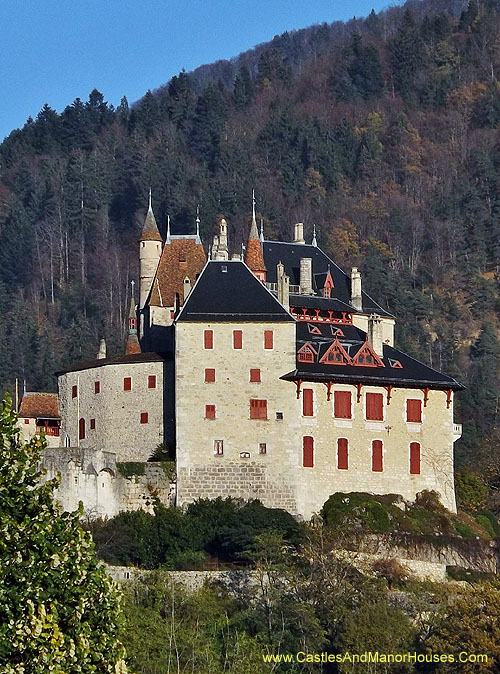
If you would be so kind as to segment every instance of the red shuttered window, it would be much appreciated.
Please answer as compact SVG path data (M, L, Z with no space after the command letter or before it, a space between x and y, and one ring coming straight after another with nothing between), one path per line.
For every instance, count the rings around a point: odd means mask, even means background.
M261 382L261 373L260 369L250 369L250 382L254 382L259 383Z
M91 418L90 421L90 428L91 430L95 430L96 425L95 424L95 418Z
M273 349L273 331L271 330L265 330L264 333L264 348L267 349Z
M345 438L339 438L337 441L337 468L340 470L348 470L348 440Z
M132 387L132 382L131 377L125 377L123 381L123 390L126 391L131 391Z
M100 381L95 381L94 384L94 392L95 394L99 394L100 392Z
M303 416L313 416L313 389L303 389L303 408L302 412Z
M314 467L314 438L310 436L303 436L303 467Z
M80 440L85 439L86 434L85 427L85 420L84 418L80 418L79 423L79 438Z
M205 330L204 333L204 348L207 349L213 349L213 331L211 330Z
M366 393L366 420L383 420L383 394L377 393Z
M267 400L250 399L250 419L267 419Z
M421 423L422 419L422 401L418 399L408 399L406 407L406 418L407 422L412 422Z
M78 394L78 390L76 385L73 385L72 388L72 398L76 398Z
M148 422L148 413L146 412L144 412L140 414L140 423L143 424L147 424Z
M348 419L352 418L351 407L351 393L347 391L334 391L334 416L337 418L343 418Z
M381 440L374 440L372 443L372 472L383 472L383 444Z
M216 409L215 405L206 405L205 408L205 418L208 419L215 419L216 417Z
M148 378L148 388L151 389L155 389L156 387L156 376L154 375L149 375Z
M243 348L242 347L242 330L234 330L233 333L233 348L238 350Z
M410 474L420 474L420 462L421 458L420 453L420 444L417 442L412 442L410 445Z
M206 368L205 371L205 382L207 383L211 383L215 382L215 377L216 377L215 373L215 369L211 368Z

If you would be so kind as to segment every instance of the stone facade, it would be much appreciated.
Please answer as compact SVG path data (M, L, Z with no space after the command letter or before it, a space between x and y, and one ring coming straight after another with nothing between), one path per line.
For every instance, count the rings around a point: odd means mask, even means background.
M163 409L164 387L164 361L159 358L142 362L113 363L106 360L96 361L95 366L61 374L58 379L61 422L61 446L101 450L114 453L119 461L147 461L164 437L164 418ZM130 390L126 390L126 379L130 379Z

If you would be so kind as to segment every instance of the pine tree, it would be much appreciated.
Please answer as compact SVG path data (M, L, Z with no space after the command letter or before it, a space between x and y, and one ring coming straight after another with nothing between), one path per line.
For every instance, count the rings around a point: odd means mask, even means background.
M82 512L64 513L54 499L53 491L59 481L53 480L42 483L38 464L45 442L36 437L27 444L22 443L17 425L17 418L11 409L11 403L8 398L0 406L0 668L4 674L90 674L94 673L125 674L124 650L117 637L121 619L119 595L95 556L90 536L81 529L79 521Z

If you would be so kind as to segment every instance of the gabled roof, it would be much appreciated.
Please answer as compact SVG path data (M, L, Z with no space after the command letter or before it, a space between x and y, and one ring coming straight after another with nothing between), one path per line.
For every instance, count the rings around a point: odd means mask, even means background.
M182 302L183 294L183 286L184 278L188 277L193 285L206 262L206 257L204 249L200 241L194 236L183 237L179 236L171 236L169 241L165 243L146 304L156 306L173 307L175 303L175 296L178 292Z
M355 360L357 355L366 345L366 333L352 325L341 325L343 337L335 334L339 326L326 324L298 322L296 329L297 338L296 343L297 358L296 369L281 378L289 380L320 381L333 381L349 383L365 383L370 384L405 386L410 388L463 389L462 385L454 379L431 368L401 351L384 344L383 355L380 359L382 366L378 364L367 366L338 363L340 362L329 363L325 356L337 341L348 356L351 362ZM306 343L317 352L313 360L299 361L299 354Z
M53 393L28 392L23 396L19 411L19 416L27 418L41 418L56 419L60 418L58 404L58 395Z
M331 296L349 305L351 296L350 289L350 277L335 264L319 247L313 245L279 242L266 240L262 243L264 259L267 270L267 282L277 283L276 273L276 266L281 261L285 267L285 272L290 278L290 285L300 285L300 258L311 258L313 270L313 287L316 293L322 294L323 285L319 286L323 277L318 275L327 273L329 268L334 285ZM393 316L385 310L366 293L362 291L363 313L375 313L385 316Z
M238 260L216 261L212 260L208 262L203 270L177 318L177 322L217 321L230 322L270 322L295 321L291 316L244 263Z
M111 365L124 364L130 363L131 364L153 362L158 362L171 360L172 355L167 353L145 352L129 354L120 355L113 357L80 362L73 364L72 366L55 373L56 377L69 372L74 372L83 370Z

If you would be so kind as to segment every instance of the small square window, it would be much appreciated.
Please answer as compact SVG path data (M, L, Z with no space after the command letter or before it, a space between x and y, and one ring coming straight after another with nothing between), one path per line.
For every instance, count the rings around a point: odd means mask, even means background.
M205 382L207 383L211 383L215 382L216 378L216 374L215 369L211 368L206 368L205 371Z
M259 454L263 455L266 454L267 454L267 447L266 443L259 443Z
M216 406L214 405L206 405L205 408L205 418L208 419L215 419L216 417Z
M78 393L78 389L76 385L73 385L72 388L72 397L73 399L77 397Z
M96 425L95 422L95 418L91 418L90 421L90 428L91 430L95 430Z
M276 420L283 420L283 412L278 411L277 413L276 411Z
M95 394L99 394L100 392L100 381L95 381L94 384L94 392Z
M261 373L260 369L250 369L250 382L254 382L259 383L261 382Z
M29 424L29 419L24 419L24 423L27 424Z
M214 455L218 456L222 456L223 454L223 440L214 440Z
M123 381L123 390L126 391L131 391L132 387L132 382L131 377L125 377Z
M151 389L155 389L157 384L156 383L156 375L149 375L148 378L148 388Z
M143 424L147 424L148 422L148 413L146 412L144 412L140 414L140 423Z

